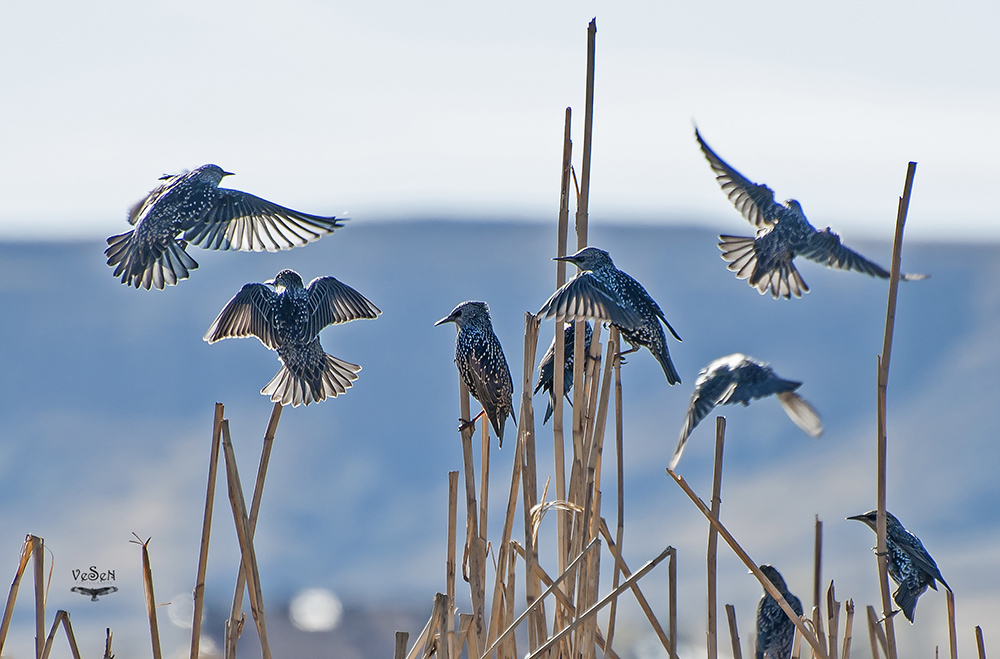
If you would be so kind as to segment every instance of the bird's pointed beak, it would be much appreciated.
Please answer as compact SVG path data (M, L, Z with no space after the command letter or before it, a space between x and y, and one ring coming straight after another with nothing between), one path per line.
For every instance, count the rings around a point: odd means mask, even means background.
M438 326L450 322L454 322L455 318L454 314L448 316L437 321L433 326Z
M226 171L223 171L223 177L234 175L234 173Z
M571 256L555 257L551 260L558 261L562 261L576 264L576 260L574 255L569 255Z

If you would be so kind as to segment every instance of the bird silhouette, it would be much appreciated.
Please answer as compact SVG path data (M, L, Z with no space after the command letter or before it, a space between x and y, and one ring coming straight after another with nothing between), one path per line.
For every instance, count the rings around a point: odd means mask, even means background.
M345 393L357 376L361 366L344 361L325 353L319 342L319 332L327 326L363 318L374 319L382 313L378 308L357 291L330 276L315 278L306 289L300 276L295 271L286 269L267 282L246 284L226 305L204 336L204 340L211 343L228 338L257 337L268 349L276 351L284 367L260 392L275 402L295 406L317 402Z
M795 392L803 383L782 379L765 363L739 353L735 353L713 361L699 373L680 434L678 443L670 463L670 469L674 469L679 461L690 433L715 406L741 403L747 407L752 400L775 394L789 418L806 433L813 437L819 437L823 431L821 420L811 405Z
M939 581L950 591L936 564L919 539L905 528L894 515L886 511L886 528L887 566L889 574L898 586L892 597L909 622L913 622L917 600L929 587L937 590L935 581ZM877 511L873 510L861 515L851 516L846 519L863 522L877 533Z
M773 191L766 185L753 183L719 157L705 142L696 127L695 135L723 190L736 208L757 230L755 237L720 235L719 245L723 259L729 262L728 269L737 273L738 279L745 279L763 295L769 291L774 298L800 297L810 290L793 263L795 256L801 256L832 268L857 271L878 278L889 278L890 272L842 244L840 236L828 228L818 232L807 220L798 201L790 198L781 204L775 202ZM923 274L901 274L900 279L910 281L928 278Z
M471 394L479 402L493 427L501 447L506 419L508 415L516 421L512 403L513 383L502 347L494 332L487 303L479 301L467 301L459 305L447 316L436 322L435 326L450 322L457 326L455 356L454 360L463 381ZM461 420L461 429L469 428L482 414L471 420Z
M187 244L194 244L211 250L275 251L304 245L342 226L343 219L312 215L289 209L241 191L218 187L223 177L233 175L216 165L206 164L190 172L161 177L161 184L130 209L128 220L135 229L107 238L108 247L105 251L108 265L115 267L114 276L120 276L123 284L150 289L161 289L189 277L189 272L199 265L186 251Z
M117 592L118 588L114 586L108 586L96 588L91 588L76 586L71 588L71 592L75 592L90 596L92 601L96 602L100 596L112 593Z
M625 355L646 347L658 360L670 385L677 384L681 381L670 357L662 323L679 342L680 337L666 319L662 310L638 281L615 266L607 251L595 247L587 247L572 255L553 259L574 263L581 271L551 296L537 313L547 318L555 318L556 322L592 319L612 322L632 348L619 354Z
M791 653L795 631L795 625L775 599L766 590L758 605L756 620L756 659L788 659ZM758 567L775 587L796 614L802 616L803 608L800 599L790 592L781 574L772 565L762 565Z
M556 395L554 391L555 340L554 338L538 367L538 377L533 394L537 394L541 390L548 392L548 399L543 421L543 426L553 414L556 401ZM570 322L564 329L564 352L563 365L564 369L563 388L563 395L567 395L572 388L574 357L575 323ZM589 349L592 337L593 329L589 322L585 322L585 331L584 352Z

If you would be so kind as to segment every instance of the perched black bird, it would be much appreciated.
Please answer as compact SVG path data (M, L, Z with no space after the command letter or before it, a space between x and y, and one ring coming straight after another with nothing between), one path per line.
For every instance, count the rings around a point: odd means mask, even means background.
M748 406L750 401L775 394L789 418L805 432L814 438L820 436L823 431L821 420L813 408L795 392L803 383L780 379L767 364L739 353L735 353L713 361L699 373L680 435L669 469L674 469L679 461L690 433L715 406L739 403Z
M328 325L342 323L362 318L376 318L382 312L357 291L330 276L314 279L306 288L297 272L288 269L280 271L270 282L246 284L228 303L203 337L209 344L227 338L257 337L267 348L277 351L284 368L260 391L274 402L295 406L317 402L345 393L356 379L361 367L326 354L320 344L318 333Z
M554 386L555 338L553 340L538 367L538 378L533 393L537 394L540 390L546 391L549 396L543 420L543 424L547 422L552 415L554 410L556 399ZM564 368L563 395L567 395L573 386L574 347L575 335L575 323L570 322L564 329L564 357L563 362ZM585 334L584 351L589 349L592 337L593 329L590 323L585 322Z
M829 228L818 231L808 222L798 201L790 199L781 204L775 202L773 192L768 186L751 182L720 158L705 142L696 128L696 137L722 188L736 208L757 230L755 237L719 235L723 260L730 262L728 268L757 288L762 295L769 290L774 298L799 297L809 289L793 263L795 256L801 256L833 268L856 271L883 279L891 276L888 271L842 244L840 237ZM901 274L902 281L924 279L928 275L916 274Z
M450 322L456 323L457 329L455 362L462 378L470 393L480 402L496 433L499 444L502 448L505 421L508 415L516 421L512 406L513 383L502 347L493 330L488 305L479 301L467 301L459 305L446 317L436 322L435 326ZM475 418L470 421L462 420L463 428L475 423Z
M232 175L216 165L207 164L187 173L160 177L163 183L130 209L128 220L135 229L106 239L109 246L105 251L109 266L115 266L114 275L121 277L122 283L136 287L161 289L189 276L189 271L199 266L184 250L189 243L215 250L275 251L304 245L343 226L337 218L306 214L286 208L244 192L218 187L223 177Z
M895 516L886 511L886 527L887 565L889 574L898 586L892 597L907 619L912 623L918 598L928 587L937 590L935 581L939 581L950 591L935 562L915 535L905 529ZM860 521L866 524L877 533L877 511L873 510L864 514L849 517L846 519Z
M629 354L644 346L657 358L670 385L680 383L680 378L670 358L661 321L678 341L682 340L665 318L664 313L639 282L626 273L615 267L608 252L595 247L586 247L573 255L554 259L573 263L582 271L552 295L539 312L547 318L554 317L557 322L591 318L608 321L618 328L623 338L631 344L632 348L620 354Z
M764 595L759 602L756 620L756 659L788 659L791 653L795 631L795 625L775 599L765 590ZM790 592L781 574L772 565L762 565L758 567L775 587L796 614L802 616L803 608L800 599Z

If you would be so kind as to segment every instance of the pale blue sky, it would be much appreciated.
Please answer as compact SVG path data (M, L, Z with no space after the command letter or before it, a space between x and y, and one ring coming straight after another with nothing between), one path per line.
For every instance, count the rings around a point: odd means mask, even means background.
M1000 238L993 188L1000 145L1000 42L994 33L1000 19L997 3L944 3L658 2L319 2L127 2L3 3L0 10L0 236L101 237L124 229L126 209L155 184L157 176L214 162L237 174L227 184L312 213L348 213L358 221L432 213L552 218L556 210L563 108L573 106L576 144L581 147L586 24L595 15L599 26L592 201L592 221L630 220L707 223L730 232L746 227L719 190L693 138L693 119L719 154L752 180L769 184L779 198L796 197L813 223L852 236L889 238L908 160L919 162L908 231L911 237Z

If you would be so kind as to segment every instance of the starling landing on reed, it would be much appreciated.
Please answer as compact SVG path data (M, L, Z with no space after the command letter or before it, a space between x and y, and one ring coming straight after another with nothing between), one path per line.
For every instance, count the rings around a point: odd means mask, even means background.
M756 659L788 659L791 653L795 631L795 625L773 597L765 590L764 595L759 602L756 620ZM770 565L761 565L759 568L780 593L795 613L801 616L803 612L802 604L798 597L790 593L783 578L777 570Z
M937 590L935 581L939 581L950 591L935 562L915 535L905 529L895 516L886 511L886 527L887 565L889 574L898 586L892 597L907 619L912 623L918 598L928 587ZM873 510L864 514L848 517L847 519L860 521L866 524L877 533L877 511Z
M275 402L295 406L317 402L345 393L356 379L361 367L326 354L320 345L318 334L326 326L364 318L376 318L382 311L354 289L329 276L314 279L306 289L300 276L294 270L281 270L270 282L246 284L227 304L203 338L210 343L229 338L257 337L267 348L277 351L283 367L261 391Z
M768 186L751 182L720 158L704 141L696 128L696 137L722 188L736 208L757 230L755 237L719 236L723 259L729 262L728 269L737 273L739 279L747 278L750 285L756 287L762 295L769 290L774 298L799 297L809 289L792 261L797 256L801 256L833 268L856 271L884 279L891 275L888 271L842 244L839 236L828 227L818 232L807 220L798 201L790 199L781 204L775 202L773 192ZM901 274L901 280L917 280L927 278L922 274Z
M306 214L286 208L244 192L218 187L223 177L232 175L216 165L208 164L187 173L160 177L163 183L130 209L128 221L136 228L125 233L107 238L106 261L125 285L161 289L189 276L189 271L199 266L184 250L189 243L215 250L275 251L304 245L343 226L337 218Z
M821 420L813 408L795 392L803 383L780 379L767 364L738 353L715 360L699 373L674 455L670 463L670 469L674 469L679 461L690 433L715 406L740 403L747 407L751 401L774 394L791 420L811 437L819 437L823 431Z
M457 329L455 362L463 381L474 398L480 402L494 429L501 447L503 439L505 421L508 415L516 421L512 406L513 383L502 347L493 330L488 305L479 301L468 301L459 305L446 317L436 322L435 326L450 322L456 323ZM478 416L470 421L462 420L462 429L474 424Z
M547 422L553 413L556 400L554 385L555 340L553 340L538 367L539 375L533 393L537 394L541 390L548 392L548 401L543 420L543 424ZM570 322L564 329L564 357L563 361L564 369L563 395L567 395L572 388L574 357L575 323ZM584 351L589 349L592 337L593 329L590 323L585 322L585 334Z
M595 247L586 247L573 255L554 259L574 263L581 271L552 295L539 312L547 318L554 317L557 322L591 318L611 322L632 347L621 355L637 351L641 347L647 347L660 363L669 384L678 384L681 380L670 358L661 321L678 341L682 340L665 318L664 313L639 282L626 273L615 267L608 252Z

